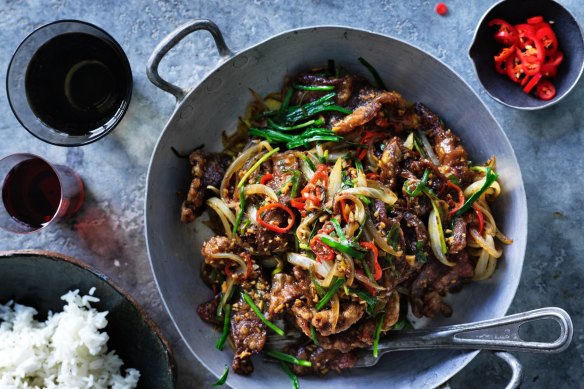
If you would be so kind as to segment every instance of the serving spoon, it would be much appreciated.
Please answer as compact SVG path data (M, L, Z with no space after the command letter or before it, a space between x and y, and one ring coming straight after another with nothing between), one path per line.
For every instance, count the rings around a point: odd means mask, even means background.
M374 366L385 353L396 351L430 349L461 349L529 352L542 353L558 353L565 350L570 344L573 336L573 323L567 312L560 308L554 307L547 307L484 321L418 330L389 332L378 345L378 357L373 356L372 348L361 349L352 351L357 358L355 367L367 367ZM554 341L525 341L519 336L519 328L527 323L551 319L560 325L560 334ZM269 335L269 347L279 348L298 341L298 336L291 335L283 337Z

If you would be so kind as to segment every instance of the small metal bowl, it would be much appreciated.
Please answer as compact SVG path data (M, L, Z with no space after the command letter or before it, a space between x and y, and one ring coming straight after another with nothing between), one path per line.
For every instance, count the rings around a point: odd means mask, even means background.
M479 23L469 50L469 56L474 65L479 80L486 91L492 98L500 103L513 108L525 110L535 110L545 108L557 103L569 93L577 83L584 69L584 42L582 30L573 15L560 4L552 0L505 0L496 4L487 11ZM499 53L502 46L493 39L494 28L486 26L490 21L498 17L513 25L526 22L527 18L542 15L546 21L554 21L552 27L557 37L559 44L559 48L564 54L564 61L559 65L557 76L551 79L557 91L556 96L548 101L541 100L530 94L525 93L521 87L495 70L493 57Z
M17 303L33 307L38 311L37 320L45 320L48 311L61 312L65 303L59 298L70 290L79 289L80 294L86 294L92 287L96 287L95 296L101 300L91 305L100 311L108 311L106 331L109 337L108 349L116 352L124 362L122 369L135 368L140 370L139 389L176 389L176 368L169 346L157 326L146 314L133 298L112 283L105 275L101 274L82 262L63 255L45 251L14 251L0 253L0 303L4 304L11 300Z

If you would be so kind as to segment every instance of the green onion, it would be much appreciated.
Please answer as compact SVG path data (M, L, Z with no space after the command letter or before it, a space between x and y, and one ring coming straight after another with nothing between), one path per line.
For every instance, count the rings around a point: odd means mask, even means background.
M240 181L238 185L239 188L241 188L252 173L264 162L274 154L278 152L281 149L277 148L274 148L274 149L270 151L261 157L245 174Z
M319 311L324 307L337 291L344 283L346 279L340 278L335 281L323 298L317 303L316 307L315 307L317 311Z
M302 360L295 357L289 354L288 354L273 350L264 350L265 353L269 356L273 358L281 361L290 363L306 367L311 367L312 365L311 361L306 360Z
M454 174L450 174L448 177L449 180L456 185L460 187L461 187L461 183L460 182L456 177Z
M415 256L418 263L422 263L423 264L427 262L427 258L424 252L423 251L423 240L418 240L416 243L416 254Z
M225 365L225 369L223 373L217 382L212 385L214 387L218 387L224 385L227 379L229 372L229 367Z
M240 189L240 208L237 214L236 221L235 219L235 224L233 225L233 229L232 231L234 235L237 235L237 232L242 218L244 214L245 208L245 196L244 192L245 186L241 186Z
M372 201L367 197L363 195L357 195L357 197L359 197L361 201L367 205L371 205L372 203Z
M314 111L319 109L327 105L331 105L334 103L332 100L337 93L332 92L318 99L306 104L291 111L284 117L284 122L292 123L302 119L310 116L314 114L313 110Z
M220 338L217 342L215 346L218 350L222 351L224 346L224 344L228 336L229 332L230 315L231 309L231 304L226 304L225 309L223 328L222 336Z
M422 145L420 145L420 141L416 134L414 134L413 137L413 143L414 147L419 153L421 157L426 158L427 158L427 154Z
M270 127L271 127L277 130L284 131L291 131L300 129L305 128L311 126L321 126L325 123L323 119L321 118L317 118L319 119L313 119L303 123L293 126L282 126L274 122L273 120L269 119L267 121Z
M373 357L377 358L378 356L378 347L381 333L381 329L384 317L384 315L380 313L379 317L375 330L374 340L373 347Z
M292 181L293 183L291 190L290 195L291 198L295 198L297 197L297 193L300 180L300 176L301 172L299 170L295 170L293 173Z
M385 90L389 90L385 84L384 83L376 69L362 57L359 57L358 59L360 63L364 65L370 72L373 76L376 82L378 87L382 88Z
M311 338L313 342L316 346L320 346L319 345L318 339L317 341L316 331L313 325L311 323Z
M288 88L285 95L280 108L280 113L282 113L282 114L287 111L294 92L294 89L292 88Z
M321 241L333 249L344 253L349 255L354 258L361 259L365 257L366 253L358 250L354 248L348 242L342 243L344 242L338 242L334 240L330 237L326 235L319 235Z
M314 224L308 239L308 241L309 243L316 234L318 230L317 225L317 223L314 223Z
M285 363L282 362L280 363L281 367L291 380L293 385L293 389L299 389L299 383L298 378L290 369Z
M372 296L365 292L355 288L350 288L349 290L350 292L355 294L360 297L360 298L366 302L367 306L366 310L370 314L372 313L379 302L377 298Z
M316 171L316 168L314 164L311 159L304 155L302 155L301 158L305 161L308 166L312 171Z
M318 281L315 276L312 267L309 270L311 281L316 291L320 298L326 294L326 292L322 286Z
M308 86L304 85L294 84L293 87L298 90L305 91L329 91L334 90L334 86L330 85L310 85Z
M245 301L252 309L264 324L278 334L278 335L283 336L285 335L284 331L278 327L268 320L266 318L253 301L249 294L242 290L241 295Z
M370 280L374 282L375 280L373 274L372 274L368 264L367 262L363 262L361 263L362 265L366 275L369 279Z
M357 171L362 171L363 173L363 168L362 163L359 159L355 159L355 166Z
M330 219L331 224L332 224L339 239L342 243L346 243L347 241L347 239L342 229L338 220L334 217Z
M495 182L498 177L498 174L492 171L491 167L487 167L485 173L485 182L481 188L476 192L471 195L460 209L453 215L452 219L455 219L465 213L480 196Z
M407 180L404 184L404 189L407 194L411 197L415 197L419 195L426 186L429 177L429 173L430 173L429 169L425 169L425 170L421 179L416 186L416 188L412 191L410 191L409 186Z
M398 223L394 223L388 233L387 238L387 243L395 250L397 250L398 245L399 233L399 225Z
M251 221L249 219L245 219L241 224L241 225L239 229L239 234L242 235L244 234L247 228L251 225Z

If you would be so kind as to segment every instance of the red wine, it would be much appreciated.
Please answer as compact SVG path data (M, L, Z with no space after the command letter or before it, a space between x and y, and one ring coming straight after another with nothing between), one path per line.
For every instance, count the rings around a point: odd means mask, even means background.
M25 89L29 104L35 115L47 125L61 132L73 135L87 134L103 126L128 104L127 97L127 89L131 84L131 78L124 65L124 61L110 42L85 33L67 33L53 38L39 48L32 58L27 68L25 80Z
M50 165L40 159L29 159L18 164L6 176L2 190L3 201L7 211L13 218L34 228L40 228L46 224L54 217L58 210L61 199L61 186L57 175Z

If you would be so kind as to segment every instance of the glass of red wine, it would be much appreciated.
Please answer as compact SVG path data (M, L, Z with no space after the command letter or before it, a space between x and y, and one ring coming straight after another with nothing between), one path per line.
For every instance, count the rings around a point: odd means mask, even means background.
M108 134L122 119L129 105L132 92L132 75L130 65L122 48L107 32L96 26L82 21L68 20L60 20L38 28L23 40L12 57L7 73L7 94L12 111L21 124L32 134L43 141L59 146L79 146L93 142Z
M80 176L67 166L52 164L34 154L20 153L10 155L0 160L0 179L2 183L2 194L0 210L0 228L17 233L27 233L39 230L64 217L70 216L77 212L83 204L84 196L84 187Z

